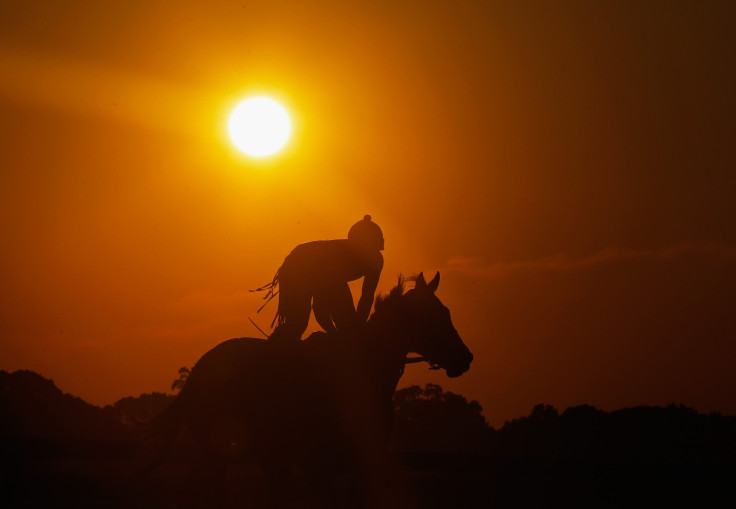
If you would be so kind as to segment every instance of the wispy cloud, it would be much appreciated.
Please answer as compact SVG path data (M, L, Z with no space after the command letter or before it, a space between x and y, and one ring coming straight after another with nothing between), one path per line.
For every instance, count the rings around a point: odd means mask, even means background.
M637 260L660 260L679 258L692 257L715 260L736 260L736 247L729 246L708 242L694 242L652 250L643 250L609 247L586 257L575 258L565 254L560 254L535 260L504 262L489 262L480 257L457 255L447 261L442 270L465 273L478 277L493 279L507 277L524 272L563 271L581 270L595 266L618 261Z
M207 107L216 107L221 102L206 91L150 76L103 64L80 60L59 54L49 54L0 48L0 97L42 105L62 112L115 119L134 124L156 127L168 131L191 133L192 118L198 119L207 118Z

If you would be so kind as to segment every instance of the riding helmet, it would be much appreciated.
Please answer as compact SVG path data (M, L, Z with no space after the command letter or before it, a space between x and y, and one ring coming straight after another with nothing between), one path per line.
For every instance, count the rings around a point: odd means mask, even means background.
M372 249L383 250L384 248L384 239L382 231L378 225L371 221L371 215L365 215L363 219L354 224L350 229L348 233L348 239L352 240Z

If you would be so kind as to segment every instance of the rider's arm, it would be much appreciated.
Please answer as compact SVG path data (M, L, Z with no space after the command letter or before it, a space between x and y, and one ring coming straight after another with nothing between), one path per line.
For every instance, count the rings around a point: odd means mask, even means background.
M383 257L379 253L379 257L377 260L375 265L364 277L362 288L362 293L357 306L357 317L360 323L366 322L369 316L374 300L374 296L383 266Z

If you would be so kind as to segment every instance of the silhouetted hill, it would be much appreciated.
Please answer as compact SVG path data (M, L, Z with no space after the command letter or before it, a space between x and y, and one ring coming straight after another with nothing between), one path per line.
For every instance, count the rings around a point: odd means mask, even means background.
M64 439L97 439L116 440L128 438L128 434L112 408L99 408L69 394L63 393L53 382L32 371L23 370L10 373L0 370L0 436L9 437L34 437Z

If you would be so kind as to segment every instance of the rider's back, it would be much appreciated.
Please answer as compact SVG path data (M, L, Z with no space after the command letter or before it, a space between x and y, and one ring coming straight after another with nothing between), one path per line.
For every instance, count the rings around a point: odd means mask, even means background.
M378 251L368 251L360 249L347 239L336 239L332 240L322 240L309 242L296 246L286 258L279 272L281 280L297 281L313 287L327 286L352 281L380 269L382 262L382 254Z

